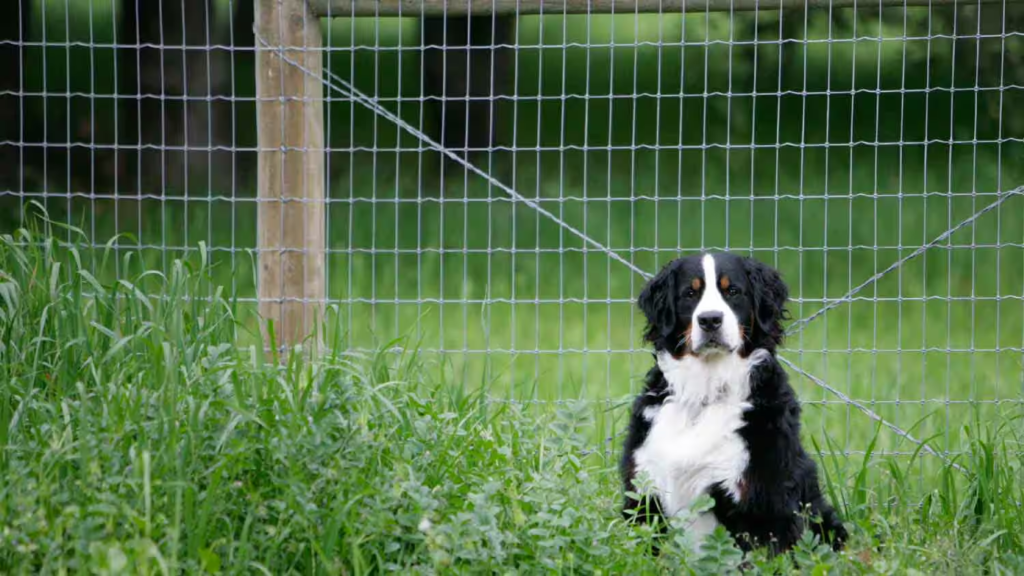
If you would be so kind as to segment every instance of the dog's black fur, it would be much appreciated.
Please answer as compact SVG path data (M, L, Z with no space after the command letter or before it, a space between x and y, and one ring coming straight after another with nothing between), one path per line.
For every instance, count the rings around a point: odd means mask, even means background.
M774 554L788 550L798 541L805 527L805 518L817 519L808 528L838 551L849 536L836 512L821 494L816 465L799 442L801 406L775 353L782 340L788 290L777 271L753 259L727 254L716 254L720 274L728 276L732 287L724 297L743 327L744 347L738 352L745 357L760 348L769 352L770 358L753 368L750 378L752 408L744 414L745 425L738 431L749 449L749 464L745 473L741 501L735 502L720 485L711 490L715 518L731 533L743 550L767 545ZM649 322L644 337L658 351L669 351L678 356L690 353L685 339L697 300L689 283L701 273L700 255L671 261L642 291L637 303ZM647 373L645 390L635 399L620 469L627 492L634 492L634 452L642 446L652 424L642 416L645 408L662 404L667 398L670 388L657 364ZM627 496L623 512L626 518L644 523L663 520L656 495L641 502Z

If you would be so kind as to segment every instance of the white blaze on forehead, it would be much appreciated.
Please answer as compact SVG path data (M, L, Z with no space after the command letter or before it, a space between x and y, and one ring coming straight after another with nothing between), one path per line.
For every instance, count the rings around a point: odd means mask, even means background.
M710 309L719 310L726 306L719 289L717 278L716 264L713 255L705 255L702 260L702 265L704 273L704 278L706 286L704 294L700 304L704 305L706 301Z
M719 330L719 341L734 350L739 348L742 343L738 319L728 304L724 299L719 287L716 265L716 261L712 255L708 254L702 258L705 288L701 299L693 314L692 323L692 338L694 350L699 350L705 343L709 335L700 328L698 319L701 314L707 312L719 312L723 314L722 324Z

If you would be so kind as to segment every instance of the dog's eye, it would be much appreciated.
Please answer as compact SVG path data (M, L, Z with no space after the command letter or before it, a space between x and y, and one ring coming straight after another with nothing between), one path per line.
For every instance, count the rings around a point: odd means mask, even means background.
M684 296L688 298L694 298L698 295L697 291L692 288L686 288L684 292Z
M729 286L727 290L727 295L732 296L736 296L740 294L740 290L735 286Z

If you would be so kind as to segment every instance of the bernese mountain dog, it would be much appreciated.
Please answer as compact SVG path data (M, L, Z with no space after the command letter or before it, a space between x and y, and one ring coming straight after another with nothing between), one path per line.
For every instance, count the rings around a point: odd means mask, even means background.
M788 289L777 271L759 261L726 252L678 258L665 266L643 289L637 301L648 322L643 338L653 345L656 364L646 375L645 389L634 401L621 467L627 497L623 513L629 521L658 522L687 510L704 493L715 501L711 510L689 517L687 528L699 542L719 524L725 527L744 551L765 545L775 554L788 550L800 539L806 524L815 535L838 551L848 535L837 513L821 494L816 466L800 444L800 404L775 353L782 341ZM637 500L637 476L646 473L651 491Z

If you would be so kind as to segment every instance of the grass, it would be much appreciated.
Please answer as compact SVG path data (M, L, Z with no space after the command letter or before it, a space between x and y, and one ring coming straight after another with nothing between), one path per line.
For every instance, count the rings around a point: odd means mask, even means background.
M594 450L604 411L585 401L555 405L488 401L486 391L454 378L450 368L407 345L405 354L349 352L335 339L320 353L294 354L283 364L265 356L261 345L239 346L246 338L238 306L216 282L206 254L170 263L167 273L142 267L134 256L123 255L121 281L105 282L95 277L77 249L55 240L48 225L39 233L24 229L0 239L0 478L0 571L7 574L92 573L183 573L363 574L395 571L405 573L674 573L715 574L735 570L742 557L721 533L694 554L676 528L661 540L645 529L627 527L616 514L621 495L615 471L617 445ZM923 454L904 460L873 455L871 443L863 457L819 456L826 488L855 534L848 550L838 556L806 539L790 560L753 555L745 560L756 572L791 571L850 574L1012 574L1024 569L1024 461L1015 410L1006 410L1003 419L976 419L959 431L968 450L956 459L965 473ZM814 433L807 446L837 441ZM657 558L649 553L656 540L665 552ZM328 326L332 339L344 329Z

